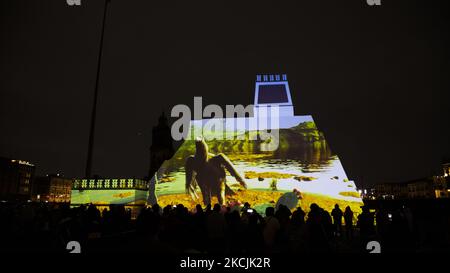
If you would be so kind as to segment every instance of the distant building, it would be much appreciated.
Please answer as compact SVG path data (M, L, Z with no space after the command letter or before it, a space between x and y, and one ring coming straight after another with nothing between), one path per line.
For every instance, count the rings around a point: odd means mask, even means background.
M12 159L0 157L0 199L5 200L29 200L31 197L32 187L32 183L34 176L35 170L35 166L27 161L21 160Z
M422 199L445 198L450 198L450 181L449 168L450 164L448 163L443 164L443 175L428 177L400 183L384 183L376 185L374 196L378 199Z
M433 176L433 180L435 187L435 192L436 198L449 198L450 196L450 163L445 163L442 165L443 169L443 175Z
M157 171L164 161L169 159L173 156L174 152L170 126L166 117L163 112L158 121L158 125L153 127L152 132L152 144L150 150L150 164L149 177L152 177L156 171Z
M33 184L33 188L32 201L43 201L59 203L69 203L70 201L72 187L73 183L73 179L65 178L58 174L53 174L51 175L36 177Z
M424 179L419 179L411 181L406 182L406 187L408 190L408 198L411 199L425 199L438 198L435 194L435 186L432 178L422 178Z
M450 178L450 163L444 163L443 165L442 163L443 171L443 176L448 178L449 176Z
M383 184L379 184L375 185L375 194L374 194L377 199L404 199L408 198L408 188L406 184L404 183L381 183Z
M434 182L432 178L423 178L410 181L399 183L386 183L380 184L375 186L375 195L377 199L422 199L439 198L435 193L435 187Z

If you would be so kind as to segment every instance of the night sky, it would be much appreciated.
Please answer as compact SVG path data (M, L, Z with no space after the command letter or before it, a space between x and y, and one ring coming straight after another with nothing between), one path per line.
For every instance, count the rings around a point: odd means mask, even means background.
M419 178L439 172L441 160L450 155L449 108L450 67L449 58L448 1L383 0L380 7L368 7L365 0L291 1L180 1L112 0L108 9L100 83L96 138L92 173L107 177L143 177L148 173L151 130L162 110L168 112L176 104L193 105L193 96L202 96L204 104L253 104L255 75L265 73L287 73L297 115L311 114L334 152L338 154L348 175L358 186ZM1 0L0 156L22 159L37 164L37 174L62 173L70 178L84 176L98 50L100 38L103 0L81 0L81 7L69 7L64 0L41 1Z

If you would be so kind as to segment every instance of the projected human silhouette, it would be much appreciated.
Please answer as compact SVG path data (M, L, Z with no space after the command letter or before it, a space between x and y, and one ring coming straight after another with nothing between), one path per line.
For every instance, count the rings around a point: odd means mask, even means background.
M186 172L186 192L195 200L199 199L196 192L197 186L200 188L202 195L204 204L207 205L211 203L211 197L216 196L219 204L223 205L225 201L225 195L231 194L235 193L226 185L226 171L228 171L245 189L247 186L244 180L234 167L232 163L227 156L221 153L217 155L208 153L208 147L205 141L201 138L195 141L196 150L195 155L187 157L185 168Z

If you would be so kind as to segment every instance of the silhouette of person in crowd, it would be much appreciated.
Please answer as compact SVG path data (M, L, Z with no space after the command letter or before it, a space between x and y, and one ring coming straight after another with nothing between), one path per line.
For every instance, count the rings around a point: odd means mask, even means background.
M353 212L349 206L348 205L345 209L344 214L345 227L346 235L347 239L352 239L353 237Z
M271 252L275 250L274 249L278 233L280 229L280 225L279 221L275 216L275 211L273 207L267 207L265 212L266 216L264 220L265 220L265 224L263 232L264 240L265 246L266 244L267 251Z
M335 230L339 235L342 231L342 223L343 213L338 204L335 204L335 206L331 214L333 218L334 228L335 226Z
M358 220L357 224L360 230L360 236L363 244L365 244L374 234L374 217L373 212L372 214L367 206L363 206L362 209L362 213L358 216Z

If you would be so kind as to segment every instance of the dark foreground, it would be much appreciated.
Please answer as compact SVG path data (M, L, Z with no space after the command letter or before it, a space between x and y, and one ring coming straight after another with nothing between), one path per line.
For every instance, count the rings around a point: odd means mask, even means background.
M111 206L109 210L101 211L94 206L71 208L67 205L56 205L40 203L2 203L0 209L1 226L0 237L2 252L53 252L68 253L67 244L71 241L79 242L83 253L114 252L134 252L191 254L196 253L219 254L243 254L324 253L368 253L367 244L370 240L379 242L382 253L397 253L450 252L450 209L449 200L419 200L415 201L376 201L366 203L363 213L357 216L341 208L328 212L313 204L308 212L298 209L293 212L283 207L276 211L267 211L264 217L255 212L249 211L247 207L236 210L224 207L204 208L198 207L195 213L189 211L183 205L162 207L143 208L136 219L131 219L131 212L122 206Z

